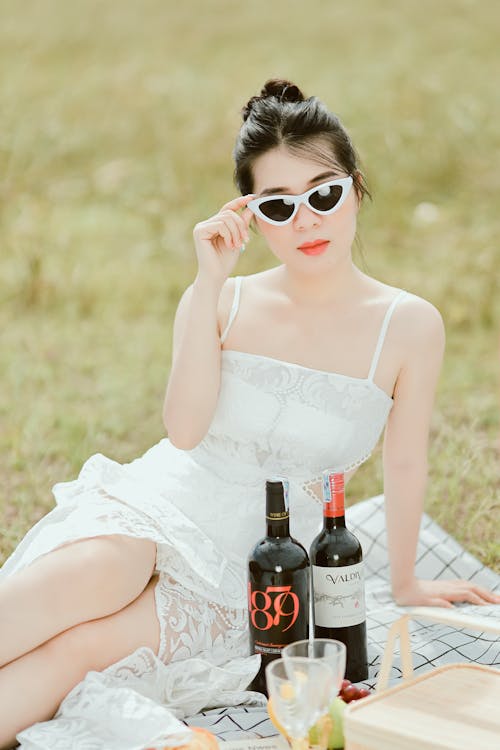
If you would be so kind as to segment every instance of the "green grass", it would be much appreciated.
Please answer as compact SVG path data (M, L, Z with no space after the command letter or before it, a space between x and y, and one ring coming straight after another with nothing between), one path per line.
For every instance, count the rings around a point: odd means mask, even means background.
M231 153L243 103L272 75L289 77L340 115L359 150L375 201L362 209L359 232L367 271L383 281L408 289L434 302L445 318L448 342L432 427L427 511L487 564L500 572L499 385L500 307L498 285L500 219L498 210L500 118L498 36L500 5L492 1L368 0L300 2L296 0L242 3L219 0L66 3L61 0L29 0L19 5L3 3L0 30L0 242L0 456L0 560L6 557L29 527L54 505L50 489L55 482L73 479L87 456L99 451L121 462L130 461L163 436L161 406L170 360L172 317L181 292L192 279L195 268L191 228L233 196ZM382 491L380 447L349 485L351 502ZM242 275L273 265L273 258L255 237L237 269Z

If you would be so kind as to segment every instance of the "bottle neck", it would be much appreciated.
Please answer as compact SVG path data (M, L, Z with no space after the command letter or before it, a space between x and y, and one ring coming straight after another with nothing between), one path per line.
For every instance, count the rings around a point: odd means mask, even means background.
M328 531L333 530L337 528L346 528L345 519L345 515L334 517L328 516L324 516L323 528Z
M266 482L266 512L267 538L289 537L289 509L288 494L289 490L288 483L284 478L277 480L270 480Z
M278 522L267 519L267 537L273 538L286 537L290 537L289 524L289 517L282 519Z
M343 474L334 474L332 473L325 476L323 506L324 530L332 530L336 528L345 528L345 507L344 478Z

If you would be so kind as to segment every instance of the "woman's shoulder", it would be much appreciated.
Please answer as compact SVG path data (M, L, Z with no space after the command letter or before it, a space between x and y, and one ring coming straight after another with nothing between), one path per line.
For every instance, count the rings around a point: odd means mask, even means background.
M228 277L223 284L219 297L217 305L217 320L220 337L229 320L231 308L233 303L235 293L236 281L236 277Z
M374 278L365 276L366 284L365 302L367 306L379 307L388 309L392 302L396 301L396 306L393 312L394 322L398 321L403 328L411 327L417 329L421 328L426 330L430 327L443 325L442 317L436 306L428 300L403 287L398 287L385 283Z
M373 296L387 313L392 303L397 302L393 308L385 344L385 361L394 363L394 371L398 373L396 381L398 382L402 373L412 373L412 379L418 372L417 380L426 371L440 369L445 347L445 331L443 319L437 307L429 300L405 288L401 288L380 283ZM384 314L381 309L378 317Z
M276 267L249 274L230 277L225 281L219 297L217 313L219 329L224 330L231 316L234 303L236 307L235 314L240 304L240 296L246 309L253 309L267 310L271 308L276 309L276 305L282 298L279 285L276 281ZM240 295L235 297L238 277L240 281Z
M400 298L398 305L399 311L397 316L402 327L415 333L426 334L432 331L444 330L444 324L442 316L437 307L430 301L408 290L404 290L405 294Z
M246 297L249 293L252 297L256 294L264 292L266 288L269 288L269 281L272 276L269 270L259 272L243 276L231 276L226 279L220 293L218 305L218 315L219 321L228 319L235 296L237 280L239 278Z
M445 330L444 323L441 313L433 303L421 296L405 289L398 302L393 312L391 323L391 339L412 357L430 354L431 350L440 350L444 348L445 340ZM397 295L400 290L394 287L394 294Z
M423 351L428 347L439 348L444 342L445 335L443 319L437 307L430 301L408 289L387 284L371 277L365 276L366 290L364 297L365 307L379 319L390 310L391 306L395 303L390 316L389 340L398 352Z

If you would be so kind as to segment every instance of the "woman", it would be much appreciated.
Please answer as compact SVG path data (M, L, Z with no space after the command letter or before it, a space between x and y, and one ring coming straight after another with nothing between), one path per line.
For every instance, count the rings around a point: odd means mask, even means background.
M372 279L357 268L350 257L358 212L366 189L351 142L338 119L315 98L305 99L296 86L284 81L268 81L259 97L252 97L243 111L244 121L235 146L235 177L242 196L228 202L218 213L193 228L199 273L180 301L174 323L173 361L164 404L164 420L169 436L134 462L122 466L98 454L87 461L76 481L54 486L57 506L30 531L3 567L0 588L0 745L5 748L23 728L52 717L63 697L92 670L99 672L146 646L158 668L195 655L214 665L247 654L246 561L248 550L262 533L265 478L278 473L290 478L292 531L307 547L317 530L321 516L319 477L324 467L351 473L368 457L384 428L384 482L392 592L397 604L452 606L450 602L499 603L500 597L466 580L421 580L415 577L415 555L427 475L427 447L432 404L444 347L443 323L437 310L425 300ZM274 268L243 278L231 278L253 222L279 262ZM257 668L245 662L237 689L243 688ZM183 662L183 678L190 675L192 661Z

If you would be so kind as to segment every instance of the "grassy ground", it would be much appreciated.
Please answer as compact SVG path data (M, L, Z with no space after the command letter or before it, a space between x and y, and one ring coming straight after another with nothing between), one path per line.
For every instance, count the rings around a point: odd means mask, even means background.
M500 572L498 529L500 517L499 437L500 305L497 285L499 261L498 166L493 157L500 152L497 34L500 6L492 0L407 0L331 2L195 0L131 2L28 0L21 4L1 3L0 46L0 195L0 373L0 560L5 558L29 527L52 507L51 485L75 477L83 461L95 451L128 462L162 437L161 404L169 367L172 315L181 292L194 275L191 227L233 196L231 152L243 103L272 75L288 77L326 101L346 124L360 153L374 198L361 215L362 267L374 276L430 299L443 312L449 341L433 419L427 510L476 555ZM382 491L379 448L349 486L351 501ZM272 265L272 258L254 238L237 271L244 274Z

